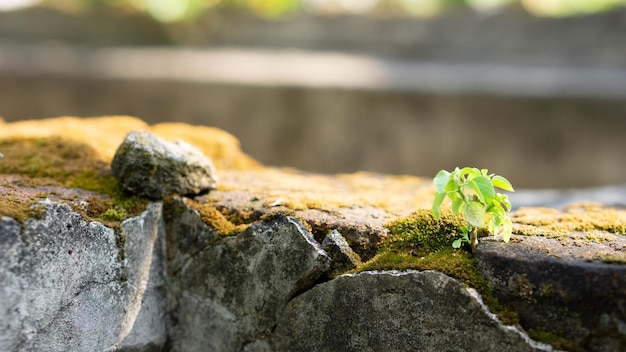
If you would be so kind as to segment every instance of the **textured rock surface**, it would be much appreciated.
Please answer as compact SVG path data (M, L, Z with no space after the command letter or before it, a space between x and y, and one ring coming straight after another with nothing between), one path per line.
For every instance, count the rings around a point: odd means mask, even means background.
M380 241L390 232L385 223L431 205L433 191L431 180L360 173L351 175L321 175L271 168L224 169L220 175L224 187L193 199L166 196L162 215L160 203L152 203L144 214L121 223L121 232L84 219L61 202L116 228L120 223L103 217L126 201L113 193L103 202L91 202L101 210L83 204L99 194L46 184L49 180L30 177L40 155L20 168L4 167L0 180L0 214L18 219L0 218L0 350L120 350L127 351L176 350L291 351L316 338L305 350L402 350L414 347L425 350L462 350L521 350L533 348L476 307L479 301L456 281L435 273L374 273L333 277L352 265L347 244L366 260L377 254ZM517 232L530 235L505 245L484 240L478 248L479 265L503 301L519 310L523 326L556 329L589 351L624 350L624 255L626 251L624 208L608 209L586 205L565 213L552 209L533 208L512 213ZM213 160L228 158L214 138L207 139ZM73 132L89 139L103 134L98 127L112 124L98 118L95 133ZM16 159L14 149L5 149L0 165ZM167 125L158 128L175 136L180 125ZM114 180L100 165L96 174L113 184ZM49 199L32 212L27 207L39 199ZM198 129L195 141L205 141L205 131ZM32 133L34 125L20 127ZM63 130L77 121L69 119ZM3 124L0 136L10 128ZM481 341L485 334L493 344ZM159 168L148 168L148 175ZM170 277L164 280L165 267ZM101 179L87 179L97 184Z
M324 239L322 243L322 249L325 250L331 259L331 266L326 276L333 278L339 275L355 268L362 263L358 255L354 252L345 239L337 230L332 230Z
M182 141L171 143L164 140L149 132L141 132L131 131L115 153L111 166L114 174L124 188L133 193L153 199L160 199L170 194L195 195L206 192L217 187L217 179L212 161L194 147Z
M344 275L315 287L290 301L275 331L275 335L266 346L269 350L296 351L515 351L531 351L548 348L537 344L533 345L513 328L505 326L484 311L482 304L456 280L434 271L409 271L405 272L366 272L355 275Z
M163 275L157 270L163 257L159 253L158 239L163 237L160 204L153 204L140 217L127 220L121 226L126 238L125 253L139 259L125 261L118 245L118 239L114 231L96 222L86 222L67 205L44 202L37 205L43 211L41 219L31 218L22 227L12 219L4 217L0 222L0 294L0 312L3 316L3 323L0 329L0 351L28 351L35 350L58 351L146 350L164 344L166 336L163 319L164 297L161 287ZM156 302L150 309L140 309L141 301Z
M502 303L506 304L519 313L520 323L528 329L532 328L557 332L589 351L626 351L626 266L600 262L593 256L612 251L611 247L626 249L626 236L613 235L616 239L602 243L578 242L574 239L560 240L536 236L530 237L516 236L513 242L508 244L492 241L482 242L477 249L477 265L490 284L494 287L494 293Z
M219 238L211 244L203 247L204 239L210 239L212 235L201 233L212 229L198 227L198 219L187 213L188 226L176 226L178 232L168 234L168 243L178 244L178 240L189 235L196 239L183 244L169 260L175 263L182 263L175 256L185 255L184 263L171 278L177 289L172 300L173 310L176 317L171 326L172 350L177 351L240 351L247 345L268 337L277 323L278 316L290 299L308 288L328 269L330 259L296 219L280 216L270 221L253 224L245 231L236 236Z

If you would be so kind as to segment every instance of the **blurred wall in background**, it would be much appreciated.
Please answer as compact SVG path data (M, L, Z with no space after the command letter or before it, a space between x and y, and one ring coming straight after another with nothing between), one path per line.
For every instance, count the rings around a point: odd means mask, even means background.
M440 169L475 165L508 177L516 187L574 187L626 183L626 9L588 16L561 19L532 17L515 5L494 15L462 10L427 19L351 16L323 17L305 14L270 20L232 12L211 12L192 25L162 24L136 14L122 16L103 11L78 15L40 8L0 14L0 115L7 121L64 115L93 116L122 113L137 116L151 123L177 121L221 127L239 138L245 151L264 163L332 173L364 170L387 173L432 176Z

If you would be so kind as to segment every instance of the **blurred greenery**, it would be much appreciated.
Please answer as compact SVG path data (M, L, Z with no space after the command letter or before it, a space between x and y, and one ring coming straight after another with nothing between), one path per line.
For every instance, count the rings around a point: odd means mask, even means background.
M277 19L302 12L307 12L317 15L329 15L354 14L376 16L409 16L424 17L433 16L455 8L470 8L483 12L494 12L504 8L508 5L519 5L533 15L559 17L591 14L626 6L626 0L0 0L0 10L4 3L17 4L21 2L25 5L39 4L41 6L52 6L67 11L77 12L90 10L100 7L107 7L122 13L145 13L162 22L176 22L193 21L207 11L219 9L225 9L251 13L258 16Z

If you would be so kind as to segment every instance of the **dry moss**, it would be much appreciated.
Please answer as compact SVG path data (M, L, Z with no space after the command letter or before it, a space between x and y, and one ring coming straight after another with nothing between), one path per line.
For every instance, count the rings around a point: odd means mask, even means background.
M264 167L252 170L225 170L220 172L221 183L218 190L225 192L244 192L254 196L260 200L265 208L281 206L294 210L303 210L316 209L331 212L348 207L371 207L383 210L393 216L405 216L410 209L429 208L435 193L431 180L410 176L397 176L381 175L370 173L358 173L347 175L333 175L311 174L295 170Z
M5 139L17 137L36 139L64 136L63 139L90 146L96 151L99 159L107 163L111 161L118 147L131 130L148 130L168 140L182 139L194 145L212 159L218 169L237 169L254 168L260 165L255 160L241 151L238 139L226 132L215 128L200 126L195 126L179 123L166 123L150 126L145 122L137 118L129 116L110 116L86 118L64 116L55 118L7 123L0 120L0 139Z
M127 133L133 130L148 130L148 125L140 119L128 116L114 116L91 118L68 117L66 116L47 119L20 121L8 123L0 122L0 139L6 139L18 137L36 140L39 139L60 138L62 135L64 140L69 140L79 144L87 145L97 153L98 159L107 162L111 160L117 148L122 142Z
M252 158L241 151L240 144L238 140L230 134L217 128L202 126L194 126L183 123L162 123L150 127L150 131L168 140L182 139L198 148L206 155L211 158L217 169L254 169L261 165Z
M600 261L611 264L626 264L626 252L620 252L622 253L617 253L601 255L598 259Z
M19 196L14 193L4 193L0 198L0 217L5 216L12 218L20 222L23 222L27 219L33 217L34 213L33 209L30 207L34 204L39 200L34 197L29 197Z
M202 222L212 227L219 235L226 236L236 235L244 231L247 225L243 224L235 224L231 221L213 205L204 203L200 203L192 200L189 200L188 204L199 213Z
M565 239L573 232L588 232L587 240L598 243L615 240L614 236L605 232L626 235L626 211L612 208L607 208L599 204L591 203L579 203L570 205L562 211L548 208L522 208L510 214L514 224L514 233L521 235L530 235L543 236L548 238Z

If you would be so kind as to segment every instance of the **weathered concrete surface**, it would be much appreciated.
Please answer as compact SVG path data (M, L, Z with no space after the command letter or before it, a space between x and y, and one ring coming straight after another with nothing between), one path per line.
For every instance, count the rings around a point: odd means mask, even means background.
M170 194L195 195L206 192L217 187L217 178L212 161L196 148L181 140L174 143L168 142L147 131L131 131L119 147L113 159L111 166L113 173L124 188L130 192L153 199L160 199Z
M571 97L550 98L457 93L445 94L427 91L373 91L356 89L259 86L224 84L212 81L198 82L196 70L190 70L187 78L156 79L150 75L140 81L132 75L147 69L143 62L155 60L154 53L132 53L128 56L146 55L130 71L127 58L116 59L121 73L114 78L98 79L75 75L76 66L91 67L93 62L103 62L98 55L84 64L81 58L67 68L71 74L32 75L34 68L26 67L23 73L0 73L0 114L8 121L58 115L95 116L124 112L149 119L150 123L176 120L191 124L217 126L237 136L245 150L265 164L291 166L306 170L329 173L363 170L395 174L434 175L440 170L456 165L479 165L507 176L516 187L578 187L626 183L626 168L621 151L626 147L620 132L624 129L625 99L583 99ZM452 139L464 141L469 133L477 142L470 149L454 143L441 144L441 131L449 132L454 125ZM433 82L457 82L454 65L441 67L442 78L434 77ZM520 77L552 77L540 68L520 71ZM577 79L565 72L560 75L564 81L584 82L594 72L584 73ZM477 67L468 67L465 73L482 81L492 73L476 74ZM623 83L623 74L602 73L598 74ZM164 62L162 67L155 67L155 75L168 71L169 63ZM49 58L44 50L22 56ZM38 105L23 97L41 96ZM527 90L532 93L544 85L538 83ZM9 47L4 52L11 56L16 50ZM508 73L510 68L504 67L495 71ZM430 156L416 161L416 154ZM477 82L470 81L465 83L470 87ZM590 84L590 90L596 89L596 84ZM235 68L232 75L241 75ZM180 67L192 67L181 62ZM199 59L200 67L207 66Z
M187 229L200 230L190 234L196 238L212 238L211 234L202 234L213 229L199 225L200 219L189 214L185 218L191 221L185 226L178 226L168 234L168 243L176 248L181 239L184 247L177 251L187 254L183 264L171 276L172 283L176 288L172 300L174 318L170 331L173 351L241 351L246 345L265 338L273 331L280 313L291 298L310 287L328 269L330 260L326 254L297 220L280 215L270 221L252 224L240 235L218 238L205 246L188 245L183 239L189 235ZM174 263L180 263L176 254L169 260Z
M485 311L481 303L456 280L435 271L409 271L405 272L366 272L355 275L345 275L317 286L290 301L269 344L271 350L294 351L483 351L525 351L546 350L548 346L534 344L513 328L504 326Z
M162 274L159 270L162 246L157 244L163 233L160 204L154 203L139 217L128 220L122 224L122 232L126 238L126 245L122 249L118 247L118 239L113 230L99 223L85 221L67 205L47 201L35 205L42 208L42 217L28 219L21 227L15 220L5 217L0 220L0 248L3 259L0 263L0 310L6 322L0 329L0 350L7 351L45 350L50 351L147 350L165 344L164 299L162 288ZM141 301L154 303L151 307L141 310ZM124 252L136 259L123 260Z

